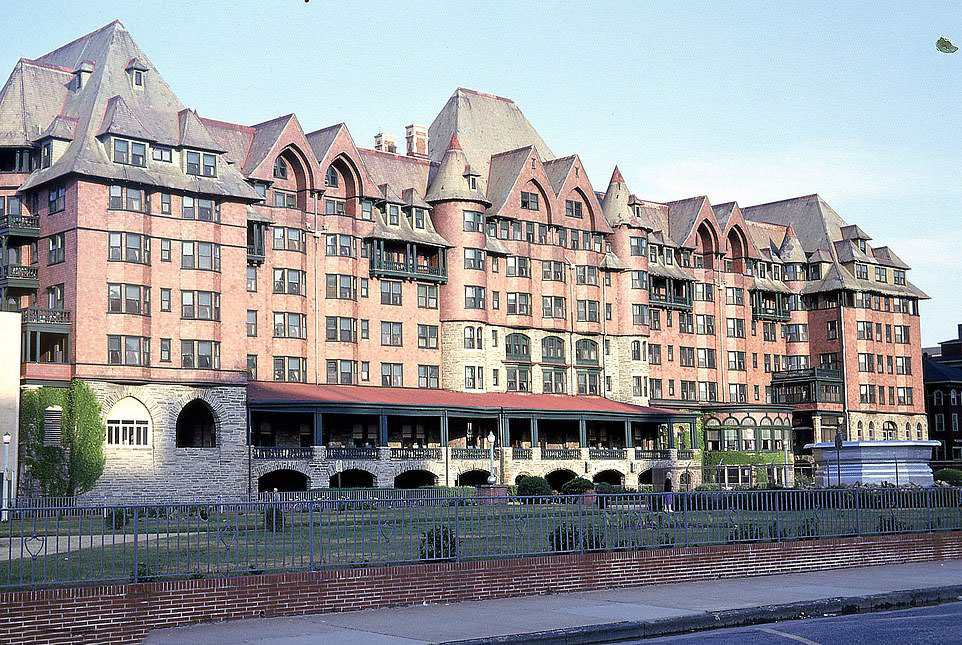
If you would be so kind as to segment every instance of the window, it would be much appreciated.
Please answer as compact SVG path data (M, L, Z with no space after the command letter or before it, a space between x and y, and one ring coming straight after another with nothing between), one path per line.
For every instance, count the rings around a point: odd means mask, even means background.
M539 195L536 193L521 191L521 208L523 209L536 211L539 210Z
M106 423L106 445L123 446L149 446L149 421L138 419L108 419ZM143 408L142 403L137 406ZM121 407L115 404L114 408ZM136 413L128 416L134 416Z
M895 359L895 373L902 375L911 375L912 373L911 357L905 356L906 357L898 356Z
M198 320L210 320L215 321L220 320L220 294L216 292L206 291L181 291L181 316L183 319Z
M215 271L220 272L220 266L221 248L219 244L208 242L189 242L185 241L181 243L182 253L182 268Z
M506 369L507 387L507 391L528 392L530 389L531 372L529 367L519 366L508 366Z
M587 339L583 339L576 342L575 347L575 359L577 364L598 364L599 359L598 352L598 343Z
M465 309L485 309L485 289L481 286L465 286Z
M702 315L700 314L695 316L695 321L696 333L700 335L715 335L714 322L714 316L710 315ZM742 337L744 337L744 330L742 326Z
M876 275L876 282L887 283L888 279L888 272L886 268L881 266L877 266L875 271Z
M679 346L679 365L682 367L695 367L695 348L693 347Z
M649 325L649 309L647 305L639 304L632 304L632 323L635 325Z
M484 389L483 378L483 367L467 366L465 368L465 389Z
M429 349L438 349L438 326L422 324L417 324L418 348Z
M151 148L152 158L154 160L168 163L172 163L172 149L169 147L157 145L153 145Z
M577 300L577 320L580 322L599 322L599 305L598 301L592 300Z
M273 359L273 376L275 381L298 382L306 382L307 378L307 362L305 358L289 356L275 356ZM332 362L335 364L335 376L337 373L337 365L338 361L327 361L329 369ZM330 372L328 372L328 383L337 383L336 376L334 381L330 381ZM347 363L353 366L353 361L339 361L342 363ZM348 374L353 375L353 370L350 370ZM345 382L352 383L354 379Z
M599 373L595 371L578 370L576 374L577 380L577 393L580 395L597 395L600 393L599 378Z
M65 210L65 186L59 186L49 189L48 196L48 213L51 214Z
M418 301L418 307L428 309L438 309L438 289L436 285L419 284L417 287Z
M160 341L160 362L171 362L171 339L167 338L161 338Z
M325 340L331 342L356 342L357 338L357 321L349 317L343 317L329 316L325 318ZM280 314L281 318L275 312L275 328L279 326L283 328L285 324L284 314ZM366 319L362 327L362 337L366 338L367 324ZM278 329L275 329L275 336L283 336L285 333L277 333Z
M471 248L464 248L464 268L471 270L485 270L485 259L486 255L484 250Z
M273 165L273 177L279 179L288 179L288 166L282 157L277 157Z
M194 151L186 151L186 173L190 175L198 175L208 177L216 177L217 155L210 153L202 153Z
M510 315L520 315L531 316L531 297L529 293L515 292L507 292L507 313Z
M629 237L630 251L630 256L643 257L646 255L647 240L642 237Z
M122 185L114 184L109 187L108 208L114 210L124 210L136 212L149 212L149 200L146 192L142 189Z
M109 232L108 237L108 261L122 261L143 264L149 264L150 259L149 238L143 235L132 233Z
M581 202L572 200L565 200L565 213L567 217L583 218L582 210L583 206Z
M793 324L783 324L782 331L783 338L788 342L804 342L809 340L808 329L808 324Z
M693 285L693 300L698 301L714 302L714 285L706 283L695 282ZM737 291L742 291L741 289L737 289ZM731 302L728 304L736 304ZM738 302L738 304L742 304L742 302ZM730 294L729 297L733 297Z
M249 337L257 337L257 310L247 310L246 315L246 335Z
M726 321L726 331L728 337L741 338L745 338L744 320L737 318L728 318Z
M325 177L325 184L330 187L337 187L339 184L337 171L333 166L329 166L326 172Z
M648 361L650 364L657 365L661 364L661 344L648 343Z
M580 265L576 267L576 284L598 285L598 271L597 267L584 265Z
M716 350L707 348L698 348L696 352L697 360L697 366L700 368L707 368L714 369L716 366Z
M528 336L524 334L515 333L509 334L505 337L505 355L507 360L520 360L529 361L531 357L530 348L530 340Z
M519 256L509 256L506 260L506 275L510 276L525 277L530 277L530 258Z
M745 358L745 352L741 351L727 351L727 364L729 370L739 371L743 371L746 369Z
M545 336L542 341L542 362L564 363L565 358L565 346L564 342L560 337L554 336Z
M705 401L717 401L717 383L713 382L700 381L698 384L698 400Z
M381 321L381 346L394 346L398 347L402 346L402 341L403 337L402 330L402 323L397 322Z
M726 287L726 304L733 305L744 305L744 290L736 287Z
M463 210L464 231L469 232L479 232L483 231L483 214L480 212Z
M630 271L631 279L631 289L648 289L649 286L648 275L647 271L635 270Z
M122 139L114 138L113 159L114 163L144 167L146 166L146 144Z
M257 292L257 271L256 267L248 266L246 272L247 279L246 282L246 290L249 292Z
M897 269L893 269L893 282L895 285L904 286L906 283L906 274L905 270Z
M327 256L356 257L357 253L357 238L350 235L338 234L330 234L326 236L326 243L325 248Z
M860 263L856 263L855 268L856 278L863 280L868 280L868 266Z
M543 318L565 319L566 315L565 298L560 296L543 296Z
M388 387L403 387L403 365L398 363L381 363L381 385Z
M137 336L120 336L110 335L107 337L108 343L108 364L115 365L142 366L149 366L149 338Z
M913 387L898 387L896 389L898 405L913 405Z
M149 287L139 285L110 283L108 287L108 313L124 313L150 316Z
M398 281L382 280L380 285L381 287L381 305L387 305L400 306L402 303L402 283Z
M542 370L543 384L543 393L566 393L566 370L558 368L545 368Z
M65 258L65 238L64 233L60 233L51 236L48 240L48 253L47 264L52 265L64 262Z
M729 384L729 401L735 403L742 403L747 402L747 386L744 384L733 384ZM750 449L747 445L746 450Z
M272 227L272 248L275 250L286 250L300 252L306 252L306 232L295 228L276 227Z
M910 338L909 327L904 325L894 325L894 342L898 344L907 344L910 342Z
M306 315L293 312L273 312L273 337L286 338L306 339L307 335L306 322Z
M172 307L172 292L170 288L160 288L160 310L163 312L170 312Z
M326 274L325 279L325 298L334 299L357 300L357 284L355 276L344 274ZM300 285L303 285L306 278L302 271L298 273L302 274L298 278ZM275 283L277 279L277 271L275 268ZM283 293L283 288L278 292ZM276 287L279 285L275 285L275 291L277 293Z
M545 281L554 281L565 282L565 267L564 262L552 260L542 261L542 279Z
M249 380L257 380L257 355L251 354L246 355L246 365L247 373Z
M439 386L439 366L435 365L418 365L418 388L437 389Z
M161 262L171 262L172 258L171 243L171 239L160 239L161 247Z

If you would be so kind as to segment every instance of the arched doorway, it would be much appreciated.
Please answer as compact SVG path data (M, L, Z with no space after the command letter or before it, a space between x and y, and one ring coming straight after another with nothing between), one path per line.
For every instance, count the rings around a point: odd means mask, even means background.
M176 427L176 446L180 448L185 447L212 447L216 446L215 423L213 414L207 403L199 399L194 399L184 406L177 418Z
M551 486L553 490L560 492L563 486L569 481L577 477L576 473L567 469L559 469L547 474L545 478Z
M266 473L258 479L258 492L272 491L275 489L279 492L307 491L308 487L308 477L304 474L297 471L286 469L282 469Z
M490 473L486 470L477 469L464 472L460 474L457 479L457 486L471 486L488 485L488 478Z
M608 469L600 472L594 475L593 480L594 483L602 483L617 486L623 485L624 481L623 475L619 471L612 469Z
M428 486L433 486L437 484L437 475L425 470L416 469L403 472L396 476L394 480L394 487L401 489L410 489Z
M373 473L360 469L348 469L331 476L329 486L332 488L369 488L374 487L375 481L375 477Z
M651 486L653 483L653 474L652 469L647 469L639 474L638 479L639 486Z

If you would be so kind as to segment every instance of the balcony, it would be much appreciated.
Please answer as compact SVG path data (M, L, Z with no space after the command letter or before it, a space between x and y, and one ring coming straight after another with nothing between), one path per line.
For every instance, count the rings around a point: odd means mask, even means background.
M757 320L786 321L790 320L790 311L782 308L765 306L754 306L752 312L753 318Z
M671 454L670 450L647 450L635 449L635 460L639 461L648 460L667 460L671 458Z
M52 309L36 307L33 307L21 310L22 323L25 328L30 330L55 333L68 333L70 330L71 316L71 312L63 309Z
M314 451L313 447L269 447L253 446L251 449L251 455L252 459L263 460L309 460L313 457Z
M266 254L263 246L260 247L248 246L247 260L248 264L256 266L264 263L266 259Z
M440 460L442 457L442 452L440 448L391 448L390 454L391 459L408 460Z
M541 450L543 460L581 460L581 448L567 448L551 449L545 448Z
M40 220L39 216L22 215L8 215L0 218L0 237L17 238L38 239L40 234Z
M684 295L680 294L676 294L654 290L649 292L649 304L652 306L658 306L676 309L690 310L692 307L692 303L691 299Z
M532 460L533 456L533 452L531 448L518 448L516 447L512 449L512 460Z
M0 288L31 290L35 290L39 289L38 270L36 266L27 266L16 264L11 264L4 266L0 266Z
M481 460L489 458L489 450L484 448L469 447L467 448L451 448L451 459L456 460Z
M821 380L841 382L842 378L841 371L837 369L823 368L813 368L809 369L778 371L772 373L772 382L784 382L816 380Z
M447 279L447 272L445 267L404 261L395 261L378 258L371 258L370 270L371 276L379 276L445 283Z
M621 448L589 448L589 459L594 460L622 460L626 459L626 451Z
M327 450L327 459L352 460L378 460L380 456L379 448L375 447L329 447Z

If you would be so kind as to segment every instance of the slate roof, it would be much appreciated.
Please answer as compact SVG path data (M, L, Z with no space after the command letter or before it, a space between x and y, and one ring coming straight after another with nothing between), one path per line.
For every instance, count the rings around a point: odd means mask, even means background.
M73 75L68 69L25 59L21 59L16 64L10 76L0 92L0 146L29 146L32 140L45 129L60 112L68 91L67 86Z
M681 200L668 202L669 212L668 210L669 230L665 231L676 244L683 245L691 233L695 222L699 216L704 205L708 201L706 196L696 196Z
M923 376L925 384L934 383L962 383L962 369L950 366L932 359L927 356L923 356Z
M538 154L534 146L527 146L515 150L511 150L494 155L490 161L490 168L488 177L486 194L491 204L488 210L492 214L497 214L504 205L517 182L523 168L532 154Z
M264 161L287 126L294 118L294 114L288 114L265 122L251 126L253 134L249 144L249 149L242 167L242 171L245 175L249 175Z

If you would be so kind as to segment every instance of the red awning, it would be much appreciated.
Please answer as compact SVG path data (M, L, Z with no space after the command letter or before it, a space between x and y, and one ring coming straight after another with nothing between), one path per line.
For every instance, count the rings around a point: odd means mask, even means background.
M560 394L510 393L497 392L483 393L454 392L449 390L374 386L301 384L295 383L251 382L247 388L248 404L327 404L405 406L427 406L453 408L540 410L551 412L610 413L632 415L685 415L671 410L633 405L595 396L576 396Z

